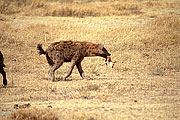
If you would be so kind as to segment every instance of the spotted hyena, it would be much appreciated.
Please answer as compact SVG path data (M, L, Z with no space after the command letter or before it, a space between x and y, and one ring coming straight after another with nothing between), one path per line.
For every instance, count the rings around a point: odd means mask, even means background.
M65 75L64 80L66 80L66 78L70 76L75 65L76 65L77 68L83 80L85 77L84 72L82 68L81 63L84 58L84 57L99 56L105 58L107 58L107 56L110 56L110 53L106 50L102 44L94 44L90 42L69 41L59 41L61 42L57 42L53 43L44 51L41 44L38 44L37 47L38 51L39 49L39 54L45 54L46 56L46 58L50 66L49 74L52 81L55 81L55 70L57 70L63 63L64 62L70 62L70 66L66 76Z
M3 84L6 85L7 85L6 72L5 73L4 69L5 66L4 61L3 55L0 50L0 73L2 74L3 78Z

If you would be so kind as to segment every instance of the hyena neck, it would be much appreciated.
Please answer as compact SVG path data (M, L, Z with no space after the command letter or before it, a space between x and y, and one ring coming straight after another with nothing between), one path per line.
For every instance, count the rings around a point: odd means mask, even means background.
M98 56L98 50L99 52L98 45L99 44L87 44L86 47L87 48L86 51L86 56L84 57L89 57Z

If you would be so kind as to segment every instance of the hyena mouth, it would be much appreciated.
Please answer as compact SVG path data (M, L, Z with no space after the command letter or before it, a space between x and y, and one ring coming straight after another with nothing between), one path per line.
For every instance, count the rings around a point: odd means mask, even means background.
M106 64L110 63L109 64L112 69L114 67L114 63L111 61L111 57L109 56L107 56L106 61L105 60Z
M108 63L112 69L114 67L114 63L116 63L111 61L111 57L109 56L107 56L105 62L105 63L100 64L102 65L106 64L106 68Z

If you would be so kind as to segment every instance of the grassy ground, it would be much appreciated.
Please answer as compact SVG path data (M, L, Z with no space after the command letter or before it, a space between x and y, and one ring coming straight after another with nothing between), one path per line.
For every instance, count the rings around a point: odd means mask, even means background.
M61 119L90 120L103 119L107 120L118 119L144 119L165 120L180 119L180 87L179 83L180 71L180 7L180 1L151 1L141 0L143 1L127 0L126 2L120 1L113 2L109 0L105 1L89 1L83 2L79 0L51 2L46 2L42 0L18 2L1 0L0 28L0 49L4 55L8 82L8 87L2 87L2 77L0 78L1 82L0 91L0 119L15 119L19 120L24 119ZM38 43L42 43L44 48L56 41L62 41L60 40L87 41L95 43L102 43L112 55L112 60L117 61L113 69L109 68L105 75L105 66L99 66L105 60L99 57L85 58L82 64L87 78L87 80L81 80L76 67L67 82L60 79L66 73L69 63L64 63L62 67L56 71L56 78L57 82L51 82L47 74L49 67L44 56L39 56L36 47ZM28 103L30 103L31 107L15 109L13 105L17 104L20 106Z

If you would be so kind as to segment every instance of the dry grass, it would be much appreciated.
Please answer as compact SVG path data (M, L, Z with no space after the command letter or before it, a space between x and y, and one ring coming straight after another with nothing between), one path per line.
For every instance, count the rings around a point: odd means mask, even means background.
M57 1L35 0L29 0L17 1L17 2L13 0L4 1L6 0L1 0L0 5L0 9L1 13L6 14L15 14L20 13L27 16L31 15L40 16L60 16L65 17L70 16L75 17L96 16L112 16L112 15L116 16L139 15L144 13L143 9L156 8L156 7L165 8L176 8L180 7L180 6L179 2L170 2L150 1L135 1L137 0L131 1L124 1L126 2L119 1L115 2L109 1L108 0L103 2L97 1L76 1L72 0L62 1Z
M31 120L58 120L58 118L55 114L53 110L49 109L42 109L33 108L29 109L24 109L18 110L18 111L11 114L7 119L10 120L26 120L24 119Z
M15 112L12 113L7 117L3 119L12 120L25 120L23 119L32 120L70 120L68 119L75 120L97 120L97 118L99 119L103 119L104 118L100 117L94 116L99 114L86 114L82 112L83 113L79 113L77 110L76 112L72 111L60 111L58 116L57 113L58 112L54 112L58 110L57 109L49 108L42 108L44 109L36 108L30 108L28 109L24 109L18 110ZM65 113L67 114L64 114Z
M0 48L4 55L8 81L8 87L0 86L0 119L60 119L91 120L102 119L106 120L119 119L180 119L179 92L180 62L180 30L179 1L128 1L124 2L120 1L112 2L108 0L103 2L98 1L92 2L85 2L73 0L68 2L64 1L58 2L44 2L40 0L24 4L17 5L13 3L1 11L0 18ZM62 40L69 40L88 41L96 43L102 43L112 55L112 60L117 61L113 69L109 68L107 74L105 74L105 66L99 66L105 60L99 57L89 58L85 58L82 64L87 78L87 80L82 80L76 68L74 70L68 81L62 81L62 77L67 71L69 64L65 63L56 73L56 78L57 82L51 82L47 73L49 67L44 56L39 56L36 49L37 43L42 43L45 49L50 43ZM13 108L14 104L23 104L30 103L32 107L18 110ZM12 6L17 7L19 11L15 12L12 8L12 12L8 10ZM70 16L68 17L54 17L56 16Z
M179 16L172 16L174 15L168 16L169 15L165 16L160 16L154 20L151 24L151 25L160 27L162 30L164 28L176 30L180 29L180 20Z

